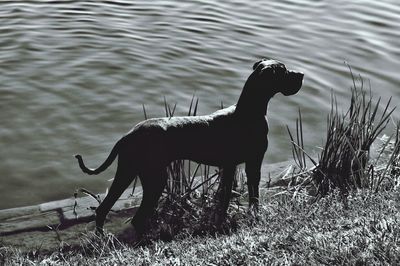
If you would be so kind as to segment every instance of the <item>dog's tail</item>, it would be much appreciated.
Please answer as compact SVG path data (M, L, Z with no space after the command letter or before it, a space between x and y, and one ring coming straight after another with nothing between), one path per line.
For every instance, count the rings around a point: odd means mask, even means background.
M119 152L119 141L118 141L113 148L110 153L108 157L103 163L102 165L95 169L93 169L86 167L84 163L81 155L78 154L74 156L78 161L80 167L83 172L90 175L96 175L102 172L108 168L113 162L117 156Z

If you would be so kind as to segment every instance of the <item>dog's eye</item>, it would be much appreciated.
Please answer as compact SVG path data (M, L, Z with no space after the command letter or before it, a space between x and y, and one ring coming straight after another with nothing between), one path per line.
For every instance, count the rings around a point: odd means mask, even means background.
M274 72L279 75L285 75L287 70L286 69L285 65L281 63L277 62L279 63L274 64L273 69L274 67Z
M281 67L281 66L275 68L275 73L279 75L283 75L281 76L285 75L286 71L286 69Z
M259 65L260 65L260 63L267 61L269 60L265 58L262 58L262 59L258 61L255 63L254 62L253 69L254 70L256 70Z
M260 64L263 60L264 59L260 60L255 63L254 62L253 69L253 70L257 70L256 69Z

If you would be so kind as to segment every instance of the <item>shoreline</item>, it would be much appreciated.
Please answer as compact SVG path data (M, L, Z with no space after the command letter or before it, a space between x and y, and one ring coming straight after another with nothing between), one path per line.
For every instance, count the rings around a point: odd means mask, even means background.
M53 251L60 247L60 245L75 245L80 243L79 235L86 234L93 231L94 227L94 211L91 207L99 205L93 197L85 196L76 199L72 197L65 199L47 202L41 204L0 210L0 241L3 246L8 246L20 249L22 251L30 251L38 249L42 251ZM109 232L118 235L123 235L125 230L129 230L130 224L125 221L133 216L141 201L141 186L135 187L135 194L131 195L132 187L127 189L113 207L106 222L105 229ZM291 166L295 163L290 160L272 164L263 163L262 168L263 177L260 184L260 188L273 191L274 187L282 186L286 183L282 178ZM100 198L104 198L105 194L100 194Z

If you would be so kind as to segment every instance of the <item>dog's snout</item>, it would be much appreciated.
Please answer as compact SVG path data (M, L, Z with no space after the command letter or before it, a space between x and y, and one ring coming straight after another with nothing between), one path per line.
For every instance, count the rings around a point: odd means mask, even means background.
M287 71L287 75L290 77L297 79L301 79L301 81L304 77L304 73L303 72L293 71Z
M301 72L294 71L288 70L286 74L286 77L283 83L282 88L282 93L287 96L290 95L292 95L298 92L302 86L304 74Z
M300 72L295 72L295 74L296 78L303 79L304 77L304 73Z

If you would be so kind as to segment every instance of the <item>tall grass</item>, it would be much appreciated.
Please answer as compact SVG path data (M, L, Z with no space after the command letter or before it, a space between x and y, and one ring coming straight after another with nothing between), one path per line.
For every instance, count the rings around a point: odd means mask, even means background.
M377 114L381 99L380 97L375 105L373 102L371 90L367 95L361 76L358 83L351 71L353 83L351 90L351 96L350 107L344 114L340 114L337 108L336 100L332 96L332 108L327 120L328 126L325 145L319 159L319 163L313 175L313 179L318 183L318 192L324 195L332 188L339 188L341 192L345 194L350 190L356 188L362 188L377 189L378 184L371 174L368 173L368 166L370 155L370 149L372 144L387 126L390 117L395 108L389 109L391 99L387 102L381 115Z
M397 188L400 184L400 120L396 126L395 133L388 137L387 138L380 150L378 157L376 160L378 163L382 153L387 153L386 158L384 158L384 162L378 167L373 168L375 174L376 171L378 177L377 182L377 187L383 186L386 189Z
M400 122L397 123L396 131L396 135L393 147L393 150L392 155L389 161L390 161L391 169L391 175L394 176L400 177Z
M349 66L352 81L350 106L343 114L338 109L337 100L332 93L331 110L327 118L327 129L326 140L321 153L318 157L317 162L304 151L301 114L299 119L296 123L296 137L288 130L291 141L293 145L293 156L298 166L304 170L306 165L306 155L313 162L314 166L309 177L316 188L317 195L322 196L335 189L339 189L343 195L347 195L349 191L356 189L362 189L366 188L373 191L377 191L386 177L388 171L396 171L396 165L398 161L399 147L399 133L397 129L395 149L392 156L384 171L376 171L376 166L370 163L370 147L387 126L390 120L392 114L395 109L390 107L391 99L384 105L383 111L378 114L381 104L381 97L374 103L371 88L367 91L364 87L364 82L361 76L355 78Z

